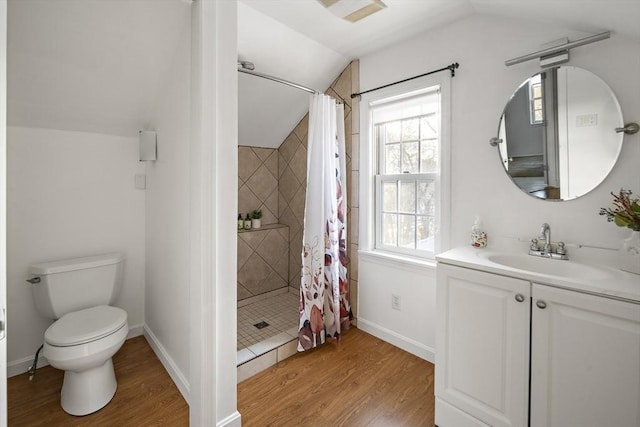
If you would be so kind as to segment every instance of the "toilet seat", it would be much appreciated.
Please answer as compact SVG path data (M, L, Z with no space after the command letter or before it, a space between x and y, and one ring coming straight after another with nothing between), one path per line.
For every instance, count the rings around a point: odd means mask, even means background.
M51 346L62 347L67 347L80 345L99 340L114 333L123 327L127 322L127 312L117 307L102 305L69 313L65 315L52 324L45 332L45 342Z

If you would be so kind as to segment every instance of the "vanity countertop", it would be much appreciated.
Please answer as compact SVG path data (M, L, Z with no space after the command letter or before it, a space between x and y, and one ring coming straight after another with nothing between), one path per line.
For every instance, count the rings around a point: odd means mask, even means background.
M526 280L537 283L573 290L627 300L640 304L640 275L626 272L618 269L591 263L581 263L573 261L554 260L540 258L534 261L539 266L545 263L572 263L571 267L577 271L584 269L587 274L575 278L568 275L556 275L552 273L535 271L510 266L495 262L491 259L529 257L526 252L499 251L488 247L480 249L466 246L452 249L435 257L438 262ZM550 270L563 265L550 265ZM522 258L524 262L528 258Z

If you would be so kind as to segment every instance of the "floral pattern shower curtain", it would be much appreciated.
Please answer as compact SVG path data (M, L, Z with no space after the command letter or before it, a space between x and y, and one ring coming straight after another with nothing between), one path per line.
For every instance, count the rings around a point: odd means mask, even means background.
M347 229L346 218L347 208L346 185L344 118L344 107L328 96L322 94L311 96L309 112L306 203L304 221L301 280L300 287L298 351L308 350L325 342L326 336L339 339L341 331L349 327L351 316L349 300L349 284L347 278Z

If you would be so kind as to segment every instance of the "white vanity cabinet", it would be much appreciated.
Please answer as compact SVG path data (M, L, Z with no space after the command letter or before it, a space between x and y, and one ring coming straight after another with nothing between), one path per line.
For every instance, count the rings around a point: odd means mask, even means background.
M531 381L531 427L563 427L567 426L594 427L608 426L625 427L640 427L640 305L537 284L532 284Z
M438 267L435 394L436 398L436 426L441 427L491 426L572 427L640 427L640 304L554 287L525 280L439 263Z
M436 373L435 380L436 408L436 424L441 427L484 426L526 426L528 411L530 297L530 285L528 281L442 264L437 267Z

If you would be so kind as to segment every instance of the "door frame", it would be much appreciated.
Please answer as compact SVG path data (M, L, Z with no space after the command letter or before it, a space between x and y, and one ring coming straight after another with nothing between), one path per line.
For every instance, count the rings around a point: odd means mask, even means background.
M237 175L237 2L198 0L192 3L192 61L191 65L190 220L190 260L190 347L189 398L191 426L240 426L241 422L237 407L236 332L236 277L237 251L236 247Z
M6 106L7 78L6 70L7 66L7 0L0 0L0 321L4 322L4 336L0 341L0 427L7 426L7 373L6 304L6 209L6 152L6 122L7 110Z

